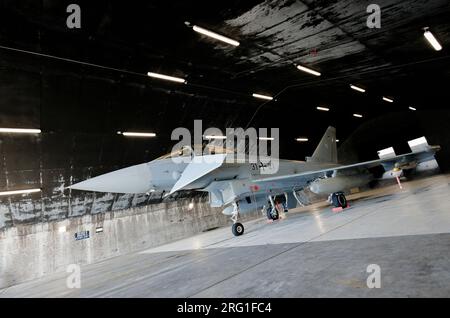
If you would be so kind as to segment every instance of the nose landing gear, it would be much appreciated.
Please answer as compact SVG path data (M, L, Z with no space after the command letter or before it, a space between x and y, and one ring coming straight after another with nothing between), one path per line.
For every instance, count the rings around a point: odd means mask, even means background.
M238 222L239 212L238 205L237 203L233 203L234 207L232 214L231 219L233 222L232 228L232 232L234 236L239 236L243 234L244 232L244 225Z

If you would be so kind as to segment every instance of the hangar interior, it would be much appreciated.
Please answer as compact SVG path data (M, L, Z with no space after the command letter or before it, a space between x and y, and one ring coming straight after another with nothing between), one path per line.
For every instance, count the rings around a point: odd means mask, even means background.
M221 1L148 1L130 4L122 1L76 1L81 14L80 27L69 27L71 1L4 1L0 1L0 152L2 161L0 177L0 297L343 297L450 296L447 248L450 238L449 190L450 154L450 119L448 82L450 78L450 3L446 0L376 0L380 9L380 27L368 25L370 1L333 0ZM393 147L397 155L410 152L408 141L424 136L430 145L442 146L435 156L440 171L437 175L403 177L401 189L395 179L348 195L350 208L336 214L321 196L287 214L286 219L268 223L257 210L242 217L248 226L244 235L235 238L229 230L230 221L220 208L210 206L205 192L179 191L165 198L159 191L148 193L108 193L72 190L68 186L109 172L154 160L173 149L172 131L180 126L193 130L194 120L202 120L203 128L252 127L279 128L279 157L299 161L312 154L328 126L336 127L339 164L377 160L377 151ZM366 288L367 264L379 264L382 269L382 288ZM72 289L66 287L67 269L70 264L81 264L82 288ZM240 42L234 46L195 31L195 25ZM179 83L149 76L149 72L169 75L184 81ZM438 51L423 34L430 30L442 46ZM150 133L143 138L130 136L126 132ZM37 130L19 133L16 129ZM256 93L273 99L257 98Z

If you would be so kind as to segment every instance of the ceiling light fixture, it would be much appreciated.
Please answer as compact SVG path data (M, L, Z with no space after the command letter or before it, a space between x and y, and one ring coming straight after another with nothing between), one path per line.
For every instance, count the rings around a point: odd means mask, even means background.
M156 135L155 133L151 133L135 132L122 132L118 131L117 134L122 134L123 136L132 137L155 137Z
M350 84L350 87L354 90L364 93L366 90L360 87Z
M296 138L296 141L303 142L309 141L308 140L308 138L302 137L298 138Z
M443 48L434 36L428 29L428 27L423 29L425 30L424 35L425 37L432 46L436 51L439 51Z
M39 192L42 190L38 188L33 188L35 189L16 190L10 191L2 191L0 192L0 196L4 196L20 194L26 194Z
M316 71L300 65L296 65L296 67L300 70L316 76L321 76L321 73Z
M409 109L415 111L416 111L416 108L415 108L411 106L409 106Z
M175 77L161 74L157 73L149 72L146 74L151 77L166 80L181 83L186 83L186 80L182 78Z
M33 134L37 134L41 133L41 130L39 129L31 129L13 128L0 128L0 133L18 133Z
M336 139L336 142L339 142L339 139Z
M208 36L231 45L235 46L239 46L239 42L235 40L229 38L216 33L205 29L195 25L193 26L193 30L204 35Z
M393 99L385 97L382 98L382 99L387 102L393 103L395 101Z
M418 138L408 141L409 146L412 147L424 145L427 145L428 143L425 137L424 136L419 138Z
M317 110L324 111L328 111L331 109L324 107L316 107Z
M263 140L270 140L271 141L275 139L276 138L270 137L258 137L258 139Z
M354 113L353 116L356 117L361 118L364 117L360 114Z
M268 100L273 100L273 97L267 95L257 94L258 93L253 93L252 96L256 98Z

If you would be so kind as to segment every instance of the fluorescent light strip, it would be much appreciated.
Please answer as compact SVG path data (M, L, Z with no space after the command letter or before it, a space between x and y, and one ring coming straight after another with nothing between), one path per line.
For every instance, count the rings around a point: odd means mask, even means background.
M270 137L258 137L258 139L263 140L273 140L276 138Z
M226 136L222 136L216 135L218 136L212 135L207 135L203 137L206 139L225 139L227 138Z
M355 90L361 92L363 92L363 94L366 90L360 87L350 84L350 87Z
M391 102L390 103L394 102L394 100L386 97L383 97L382 99L387 102Z
M443 48L434 36L430 31L426 30L424 33L424 35L425 37L432 46L436 51L439 51Z
M296 141L303 142L309 141L308 140L308 138L296 138Z
M324 111L328 111L331 109L324 107L316 107L317 110Z
M239 46L239 42L235 40L231 39L216 33L205 29L195 25L193 26L193 30L204 35L208 36L226 43L230 44L234 46Z
M39 192L42 190L38 188L33 188L35 189L16 190L10 191L4 191L0 192L0 196L4 196L20 194L26 194Z
M182 78L175 77L161 74L150 72L148 72L147 75L151 77L166 80L181 83L186 83L186 80Z
M273 97L265 95L264 95L253 93L252 95L253 97L267 100L273 100Z
M39 129L31 129L13 128L0 128L0 133L22 133L33 134L37 134L41 133L41 130Z
M392 153L395 157L395 152L393 148L394 147L388 147L390 148L383 149L379 151L378 152L378 156L383 157L381 156L392 155Z
M339 139L336 139L336 142L339 142Z
M132 137L155 137L156 135L155 133L151 133L133 132L120 132L119 130L118 134L122 134L123 136Z
M361 118L364 117L360 114L354 113L353 116L356 117Z
M409 106L409 109L415 111L416 111L416 108Z
M316 76L321 76L321 73L316 71L300 65L295 66L300 70Z
M425 137L422 137L408 141L409 146L412 147L422 145L428 145L428 143Z

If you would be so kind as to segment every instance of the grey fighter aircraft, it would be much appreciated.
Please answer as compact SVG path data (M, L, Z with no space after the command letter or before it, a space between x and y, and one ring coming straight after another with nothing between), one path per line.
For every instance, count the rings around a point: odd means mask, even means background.
M424 137L409 141L412 152L396 156L391 147L379 152L380 159L346 165L337 164L336 129L329 126L313 154L304 161L280 160L278 170L273 174L265 174L266 165L262 159L259 163L241 162L230 163L225 159L232 154L227 149L213 154L197 156L187 155L182 152L172 153L149 162L114 171L75 184L69 187L78 190L118 193L141 193L160 192L164 196L182 190L190 190L205 191L209 193L209 202L212 207L223 207L223 214L230 215L233 222L232 233L237 236L244 234L244 227L238 220L240 215L261 209L266 212L267 218L274 220L279 218L280 206L287 210L303 204L298 195L299 191L309 188L314 194L328 194L330 203L337 207L347 208L347 200L343 191L368 184L374 177L369 169L381 165L384 169L383 178L395 178L401 176L403 172L411 169L422 170L436 167L435 154L441 147L428 145ZM191 156L188 160L176 161L175 157Z

